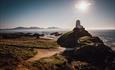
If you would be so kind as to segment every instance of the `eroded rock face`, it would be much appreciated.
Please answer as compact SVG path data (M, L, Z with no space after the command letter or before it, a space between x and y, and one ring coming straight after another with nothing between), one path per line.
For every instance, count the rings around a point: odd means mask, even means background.
M62 35L57 41L58 44L63 47L68 48L73 48L73 50L66 50L60 55L62 55L67 59L67 63L70 64L74 63L72 64L74 65L72 65L75 70L75 68L79 70L113 70L113 69L115 65L115 63L113 63L115 56L113 55L115 55L111 48L110 48L104 44L102 40L98 37L94 37L87 31L83 28L74 28L73 31L68 32ZM81 66L83 61L83 66L86 66L86 68L85 68L83 67L80 69L80 66L77 64L81 64ZM80 63L78 62L79 60L80 62ZM89 66L89 69L86 69L88 68Z
M79 68L81 68L81 70L85 70L83 69L86 68L86 70L106 70L104 69L108 68L108 70L114 70L115 69L114 65L115 67L115 63L113 63L115 56L113 55L115 55L111 49L107 46L103 45L97 46L87 46L87 45L78 49L77 48L73 50L69 51L67 51L67 50L62 53L61 55L62 55L67 59L67 63L70 64L75 64L71 66L73 66L78 69ZM90 69L87 69L88 68Z

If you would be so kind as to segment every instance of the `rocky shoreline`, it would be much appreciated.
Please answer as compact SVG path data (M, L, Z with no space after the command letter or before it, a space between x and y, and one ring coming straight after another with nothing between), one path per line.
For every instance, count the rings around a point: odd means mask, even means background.
M41 70L63 70L61 69L66 70L115 70L115 51L112 50L109 46L105 45L103 41L98 37L92 36L88 31L83 28L84 27L80 25L80 21L77 21L79 22L75 24L77 24L75 28L71 31L64 34L60 37L58 38L57 43L62 47L67 48L64 50L65 51L54 55L50 57L44 58L39 59L41 60L37 60L31 63L30 64L30 68L31 66L30 70L38 70L36 69ZM78 28L77 26L78 24Z
M12 70L115 70L115 51L114 51L108 46L104 44L103 40L102 40L98 37L96 37L91 34L86 30L81 25L76 23L76 27L71 31L68 32L64 34L61 34L57 32L52 33L49 35L57 36L61 36L57 39L57 43L53 40L45 38L46 39L43 39L41 38L45 36L43 34L39 34L21 33L13 33L9 34L3 33L0 34L1 35L0 37L2 46L0 48L2 52L0 52L0 54L4 56L5 59L8 55L13 56L12 58L16 57L16 59L18 59L23 56L23 58L24 58L28 57L28 59L24 61L22 61L15 63L15 61L14 60L14 65L10 65L10 63L6 61L5 62L6 63L8 63L9 66L12 66L7 68L7 66L5 65L6 68L2 69L5 70L9 69ZM57 47L55 46L60 46L64 48L65 48L64 51L58 52L61 51L54 51L55 53L54 53L55 55L51 54L54 56L48 56L47 53L41 54L49 57L39 58L38 57L35 52L32 51L37 49L31 47L43 48L43 47L48 49L49 48ZM11 50L10 47L6 46L7 45L11 44L10 45L14 44L15 46L15 44L20 46L21 45L27 46L26 49L14 47L13 46ZM30 58L29 57L31 57L33 61L26 61ZM4 64L4 61L1 60L1 64L2 63L0 66L2 66L2 64ZM13 52L14 49L16 49L15 54ZM25 50L26 50L26 52L22 51ZM33 53L31 56L30 53ZM39 51L37 54L39 55ZM12 53L9 53L10 51ZM1 59L3 59L2 56ZM49 50L51 51L50 48ZM21 50L22 52L19 51ZM28 48L28 52L27 50ZM18 49L18 53L17 51ZM7 52L8 50L9 52ZM20 56L17 56L18 55ZM37 59L34 59L35 58ZM17 65L18 64L20 65ZM16 67L13 67L14 66Z

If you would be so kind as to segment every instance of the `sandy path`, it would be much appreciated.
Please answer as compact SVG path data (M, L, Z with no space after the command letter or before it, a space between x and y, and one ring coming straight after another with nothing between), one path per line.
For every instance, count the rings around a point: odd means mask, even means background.
M61 47L54 49L37 49L38 53L33 57L25 61L25 63L28 62L32 62L40 59L41 58L45 57L49 57L56 54L57 53L63 52L65 49ZM22 64L19 64L16 69L17 70L30 70Z
M56 53L60 53L60 52L64 51L64 48L60 47L59 48L53 49L37 49L38 53L33 57L27 60L27 61L31 61L32 62L36 60L40 60L38 59L45 57L49 57L56 54Z

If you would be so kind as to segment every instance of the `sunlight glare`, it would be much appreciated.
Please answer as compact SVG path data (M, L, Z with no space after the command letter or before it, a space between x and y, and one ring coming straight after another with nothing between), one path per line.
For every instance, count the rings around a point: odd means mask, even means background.
M75 5L75 9L76 8L82 11L86 11L89 7L89 6L92 4L85 1L82 1L80 2L79 3Z

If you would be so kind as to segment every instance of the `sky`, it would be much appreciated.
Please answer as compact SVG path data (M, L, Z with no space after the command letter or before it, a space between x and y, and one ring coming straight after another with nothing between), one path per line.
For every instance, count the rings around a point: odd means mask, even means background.
M23 27L55 27L66 28L70 29L74 28L76 20L79 19L81 21L81 25L82 25L87 29L115 29L115 0L0 0L0 29L11 28L22 26ZM79 4L82 2L86 2L86 6L84 8L84 3L79 9Z

